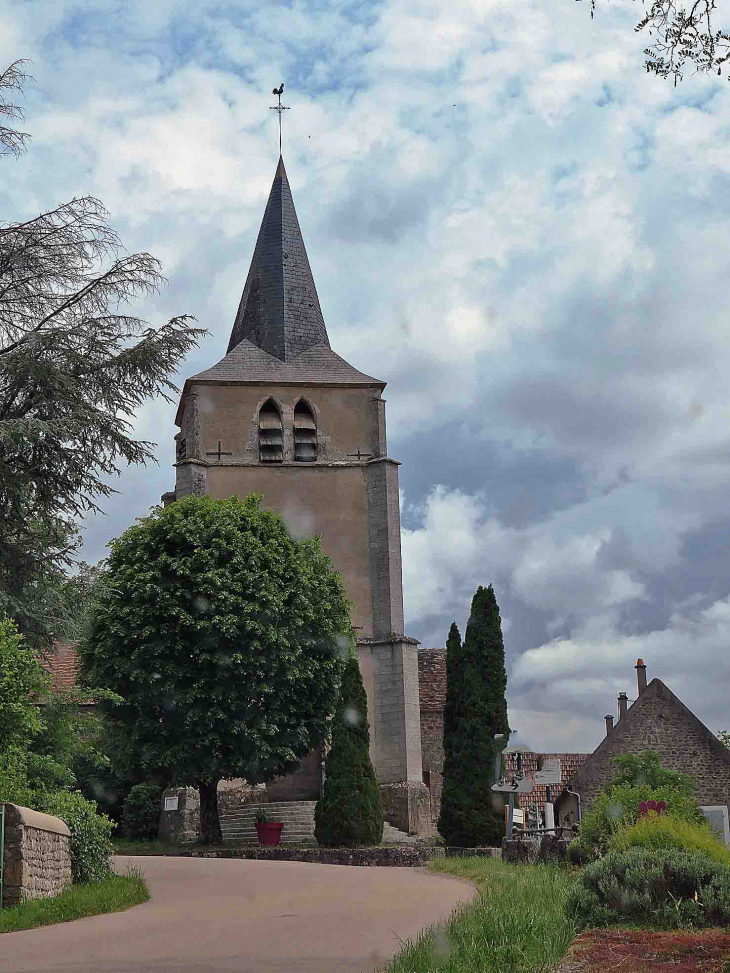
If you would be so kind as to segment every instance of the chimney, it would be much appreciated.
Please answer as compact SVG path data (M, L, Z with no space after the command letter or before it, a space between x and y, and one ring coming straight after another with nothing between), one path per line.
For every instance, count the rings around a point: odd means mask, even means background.
M626 692L618 693L618 699L619 721L626 715L628 706L628 698Z
M639 658L635 667L637 673L638 695L640 695L647 688L646 666L643 659Z
M614 723L614 719L613 715L605 715L606 729L606 735L610 734L613 728Z

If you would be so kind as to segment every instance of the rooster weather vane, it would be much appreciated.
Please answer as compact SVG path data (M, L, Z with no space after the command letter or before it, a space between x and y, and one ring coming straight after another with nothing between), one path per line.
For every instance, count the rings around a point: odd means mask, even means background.
M284 88L284 83L282 82L279 87L273 89L272 93L278 96L278 106L270 106L270 110L276 110L278 114L279 126L279 139L280 155L281 157L282 145L281 122L281 115L284 110L289 110L289 106L283 106L281 103L281 98Z

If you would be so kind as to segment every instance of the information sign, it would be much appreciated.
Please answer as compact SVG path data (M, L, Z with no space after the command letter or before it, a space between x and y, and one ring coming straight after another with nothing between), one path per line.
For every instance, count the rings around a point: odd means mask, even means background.
M173 797L165 797L164 811L174 811L178 810L178 795Z
M514 782L508 781L502 782L492 785L491 790L504 793L531 793L534 788L533 781L527 778L523 778Z

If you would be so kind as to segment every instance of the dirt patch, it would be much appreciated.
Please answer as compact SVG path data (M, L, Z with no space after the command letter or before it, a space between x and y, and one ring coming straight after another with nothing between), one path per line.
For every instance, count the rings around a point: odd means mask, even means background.
M654 932L643 929L605 929L585 931L576 938L565 960L555 973L608 973L613 970L619 973L730 973L730 933L720 930Z

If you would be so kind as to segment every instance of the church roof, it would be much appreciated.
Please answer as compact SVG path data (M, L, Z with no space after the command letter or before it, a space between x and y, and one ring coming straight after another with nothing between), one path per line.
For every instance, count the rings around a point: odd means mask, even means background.
M329 340L283 161L280 157L256 243L253 256L228 346L228 353L246 339L282 362L289 362L314 345L329 348Z
M243 339L217 364L191 377L187 382L262 382L278 384L328 384L384 388L385 383L356 369L330 349L329 344L319 344L308 347L291 360L283 361L270 354L247 339Z

